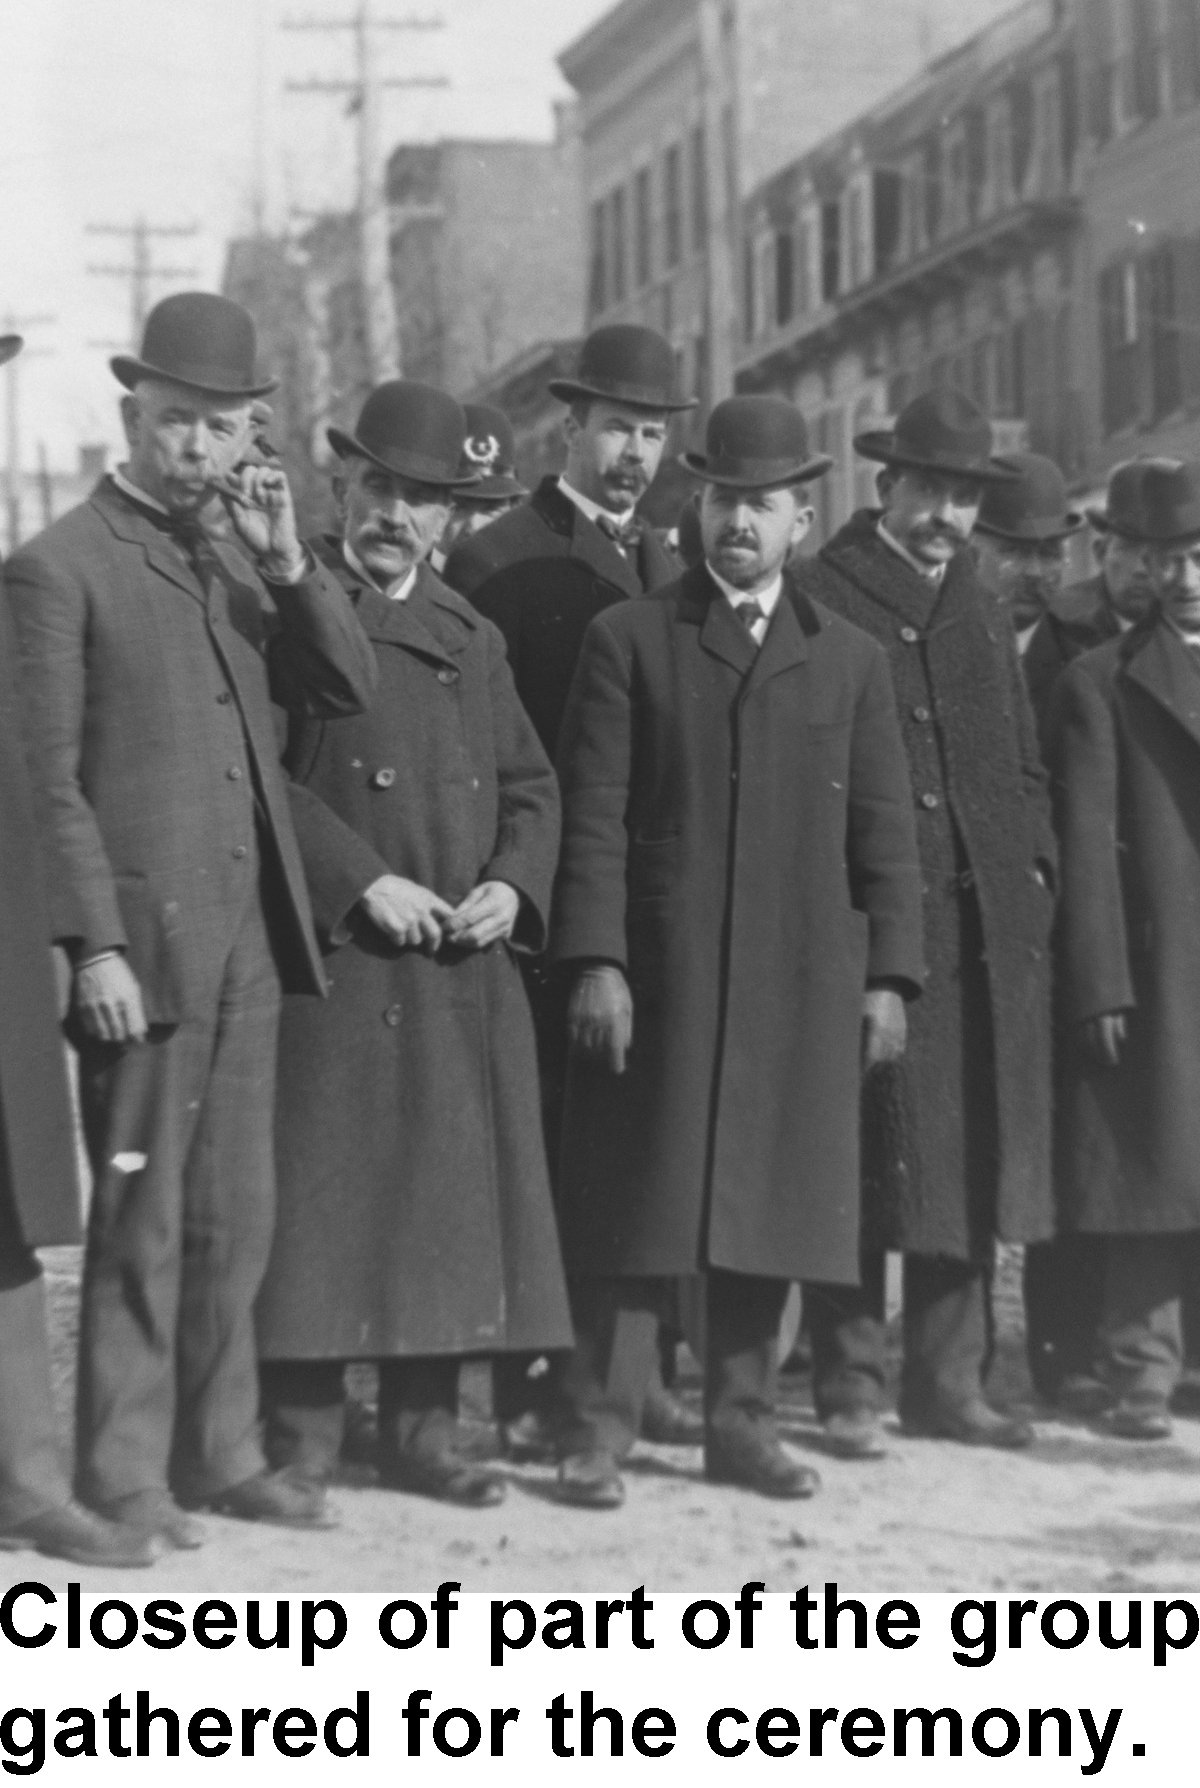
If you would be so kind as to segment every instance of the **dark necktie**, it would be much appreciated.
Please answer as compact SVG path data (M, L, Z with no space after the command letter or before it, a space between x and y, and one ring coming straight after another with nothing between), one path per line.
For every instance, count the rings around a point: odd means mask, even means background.
M624 524L607 512L599 511L595 518L597 527L619 548L627 553L635 553L641 538L641 528L636 519L631 518Z
M748 598L736 604L735 612L749 634L753 637L753 629L756 623L766 619L766 614L760 603L755 598Z

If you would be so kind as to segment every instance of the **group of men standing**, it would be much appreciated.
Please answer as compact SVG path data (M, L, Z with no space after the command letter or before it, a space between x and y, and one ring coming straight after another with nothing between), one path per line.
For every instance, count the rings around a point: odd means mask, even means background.
M117 357L128 462L5 568L4 828L7 1015L0 1062L6 1169L0 1190L0 1542L128 1565L204 1540L196 1509L319 1529L345 1436L347 1363L379 1367L374 1456L382 1483L479 1507L503 1497L504 1475L465 1444L457 1403L462 1361L489 1358L508 1431L553 1446L563 1501L603 1509L623 1501L622 1463L640 1432L703 1443L707 1476L780 1498L811 1495L818 1480L780 1441L775 1414L779 1322L789 1282L803 1282L818 1414L833 1452L867 1458L884 1449L884 1257L904 1253L903 1427L971 1445L1025 1446L1032 1429L986 1400L995 1242L1026 1242L1031 1365L1040 1391L1078 1409L1110 1399L1117 1433L1161 1435L1179 1364L1180 1231L1200 1229L1190 921L1200 903L1191 749L1200 744L1200 467L1146 460L1113 475L1095 585L1061 594L1065 543L1081 524L1050 461L995 455L988 420L958 392L930 391L854 446L879 465L879 502L808 557L809 486L830 469L784 398L739 396L717 404L687 466L701 486L687 570L637 512L687 397L665 339L632 324L597 329L554 394L566 404L564 473L524 493L504 418L411 380L373 390L351 429L332 428L334 530L301 542L284 473L261 445L253 323L230 300L184 293L151 312L140 357ZM34 1245L71 1236L75 1199L48 950L36 938L44 913L69 970L68 1017L93 1180L83 1281L74 1501L57 1455ZM672 1399L670 1363L683 1304L705 1366L702 1422ZM32 856L9 845L39 837L45 902Z

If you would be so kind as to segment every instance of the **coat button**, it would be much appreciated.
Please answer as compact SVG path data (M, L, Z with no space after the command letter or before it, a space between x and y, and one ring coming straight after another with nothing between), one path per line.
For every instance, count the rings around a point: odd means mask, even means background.
M243 772L237 765L230 767L226 773L228 781L236 782L241 780Z
M236 860L242 860L248 855L247 846L240 844L232 848L231 856Z
M454 670L447 667L438 671L437 676L437 680L444 685L450 685L456 682L458 673Z
M232 701L232 694L228 691L222 691L217 695L216 700L220 705L229 705Z
M931 792L925 792L920 797L920 803L922 807L928 810L936 809L939 805L939 799L937 795Z
M393 1004L386 1009L383 1016L385 1024L391 1028L399 1027L402 1017L402 1010L399 1004Z
M906 625L900 629L900 637L902 641L910 644L915 643L919 640L919 635L916 629Z
M921 704L912 708L912 715L913 719L920 723L927 723L931 718L931 713L929 709Z
M396 771L390 767L384 767L375 771L371 777L371 786L377 789L384 790L392 787L396 779Z

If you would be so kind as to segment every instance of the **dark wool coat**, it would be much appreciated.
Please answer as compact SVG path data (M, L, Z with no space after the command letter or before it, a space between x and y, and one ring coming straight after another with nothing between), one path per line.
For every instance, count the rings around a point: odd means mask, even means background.
M560 1207L569 1270L586 1275L679 1275L707 1266L784 1278L857 1279L859 1226L858 1112L863 990L868 979L893 979L914 995L921 981L920 901L911 799L884 656L870 640L786 587L759 651L702 566L657 594L607 611L589 627L566 718L558 765L564 793L564 843L552 949L560 962L600 957L626 968L634 1004L632 1055L622 1077L573 1057L569 1074Z
M1047 725L1053 689L1064 667L1081 653L1119 635L1121 629L1106 595L1102 574L1065 590L1053 609L1036 624L1021 662L1044 753L1047 746Z
M868 1234L905 1251L984 1259L993 1237L1011 1241L1041 1240L1051 1230L1049 944L1053 899L1038 877L1052 885L1055 852L1045 781L1010 624L978 580L968 552L954 558L937 590L879 538L874 511L856 514L815 558L800 562L798 577L807 592L877 638L888 654L916 803L929 973L923 998L911 1012L907 1053L899 1065L872 1076L865 1090L864 1121L868 1171Z
M544 478L532 498L456 546L446 565L445 580L499 627L504 637L518 693L548 754L554 759L565 704L587 626L596 614L617 602L666 585L677 576L679 568L649 524L641 523L641 539L632 558L616 545L561 490L556 477Z
M563 1347L571 1338L541 1135L532 1025L513 950L500 944L484 952L397 950L354 907L367 886L390 869L457 902L484 879L509 881L523 897L514 947L542 948L559 837L559 805L554 774L516 697L499 633L424 566L407 601L391 601L358 579L331 553L379 659L379 695L363 716L324 723L293 715L285 761L296 779L295 821L320 929L330 948L328 1001L285 1000L280 1043L277 1142L280 1207L274 1251L259 1303L260 1347L265 1358L344 1358Z
M45 893L40 872L40 853L16 701L15 648L7 609L0 605L0 1016L0 1204L15 1210L18 1230L27 1247L78 1241L80 1208L63 1042L59 1032ZM0 1253L0 1285L10 1263ZM8 1228L0 1215L0 1236Z
M262 839L272 939L286 988L321 992L321 969L280 760L271 700L304 705L310 712L353 713L372 695L375 661L343 590L320 569L295 587L267 586L231 545L211 548L212 575L203 582L178 545L107 478L90 497L20 549L5 568L4 585L16 619L31 770L45 824L51 925L54 937L86 954L124 946L152 1024L172 1024L207 1013L245 907L255 831Z
M1200 664L1166 621L1151 621L1077 659L1058 683L1051 725L1062 860L1062 993L1065 1019L1072 1025L1106 1012L1126 1011L1129 1034L1116 1069L1094 1066L1078 1046L1071 1051L1060 1090L1058 1176L1066 1226L1097 1232L1146 1233L1200 1229Z

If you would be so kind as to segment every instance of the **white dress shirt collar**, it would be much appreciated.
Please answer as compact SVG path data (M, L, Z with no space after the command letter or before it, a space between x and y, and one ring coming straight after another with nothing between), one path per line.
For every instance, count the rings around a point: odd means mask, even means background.
M415 583L419 567L415 565L401 578L386 587L381 585L361 560L348 541L343 540L341 549L344 560L349 568L379 593L392 600L403 601L410 595Z
M613 523L622 528L628 525L633 518L634 506L618 514L608 510L598 504L571 485L564 476L560 475L558 479L558 487L588 520L595 522L598 515L604 514Z
M170 511L162 504L128 479L121 468L112 468L108 475L112 483L127 497L156 513L170 518Z
M736 613L739 605L748 601L756 601L763 611L762 617L754 622L749 630L757 645L762 645L770 619L781 596L783 581L782 571L765 589L754 592L739 589L722 578L706 559L705 563L708 574Z

